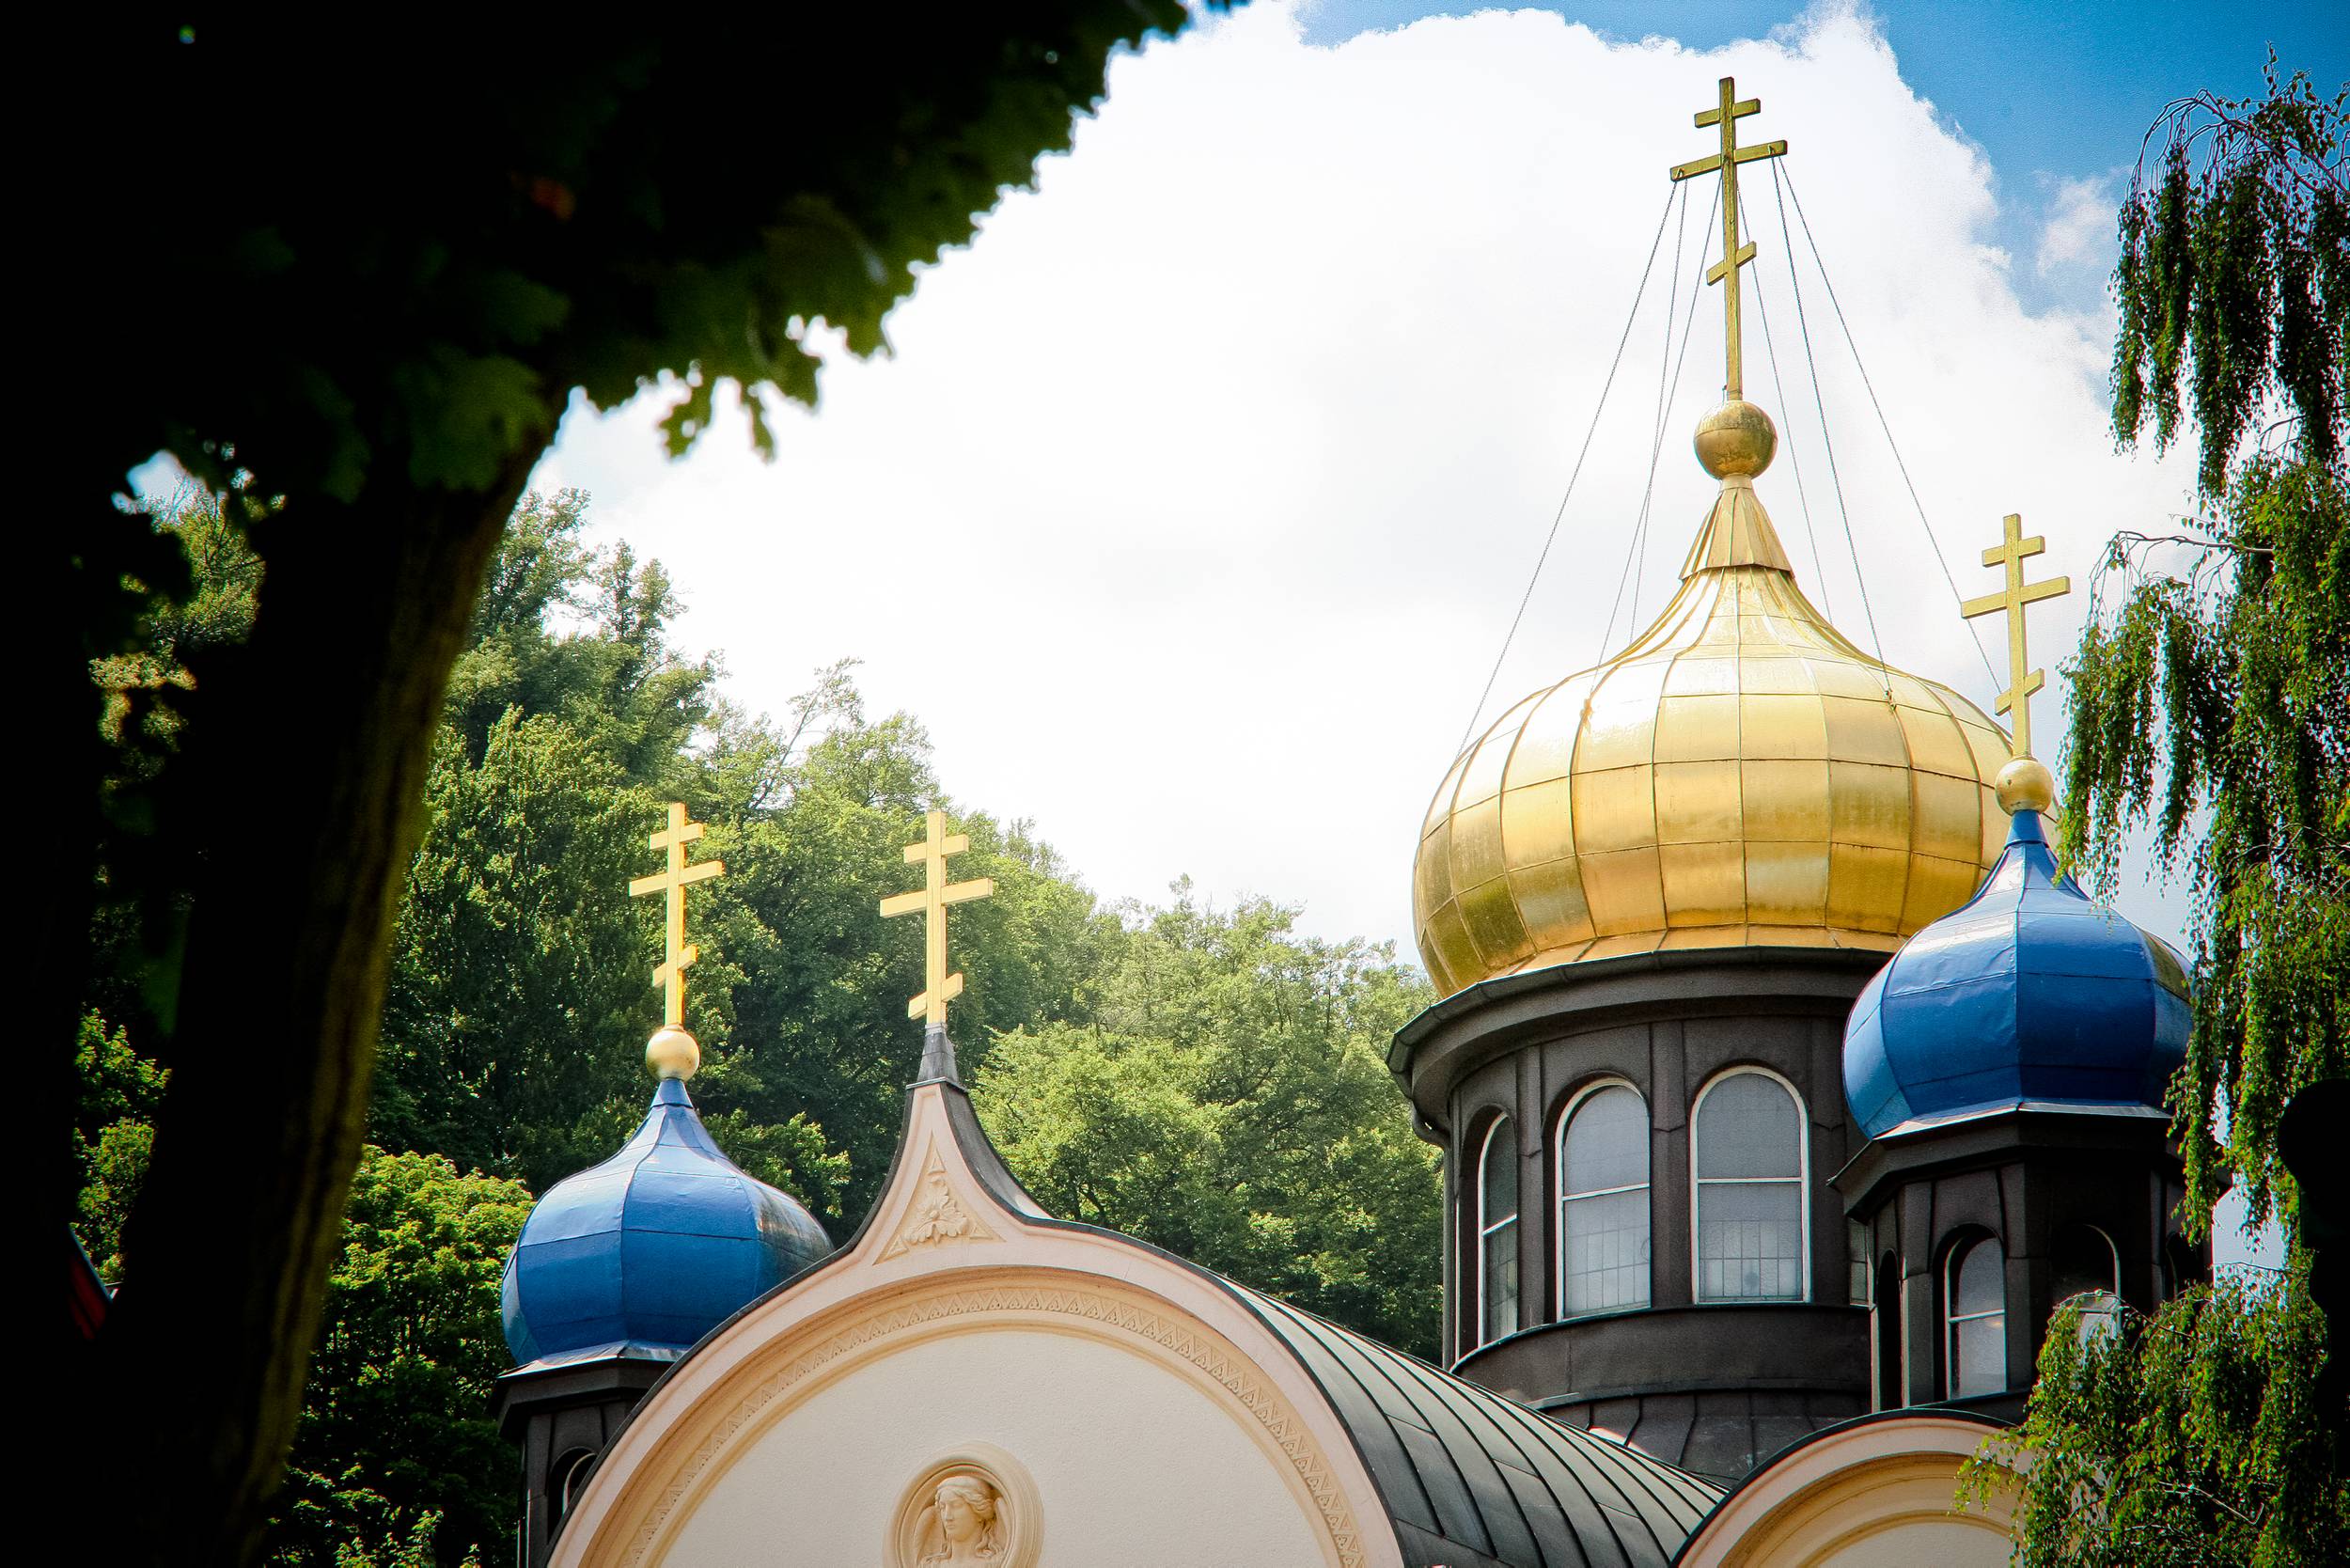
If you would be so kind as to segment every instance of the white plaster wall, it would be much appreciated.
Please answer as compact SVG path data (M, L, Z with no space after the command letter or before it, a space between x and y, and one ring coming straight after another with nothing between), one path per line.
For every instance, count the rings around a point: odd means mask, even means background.
M1201 1387L1143 1351L1084 1335L1023 1326L976 1327L916 1342L852 1371L797 1405L756 1439L692 1504L663 1560L665 1568L742 1568L803 1564L863 1568L884 1561L885 1530L904 1488L938 1452L976 1441L1002 1448L1027 1466L1041 1496L1044 1530L1042 1568L1304 1567L1327 1561L1318 1516L1309 1516L1273 1455Z
M1976 1520L1949 1518L1926 1519L1912 1518L1844 1542L1820 1553L1801 1558L1803 1568L2007 1568L2013 1544L2005 1530Z

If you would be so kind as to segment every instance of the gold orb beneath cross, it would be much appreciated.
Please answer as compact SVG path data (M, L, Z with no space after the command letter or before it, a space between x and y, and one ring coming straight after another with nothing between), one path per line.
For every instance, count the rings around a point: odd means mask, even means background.
M689 1080L698 1068L700 1054L697 1041L689 1031L679 1026L666 1025L652 1034L646 1048L646 1061L662 1079Z
M1703 416L1692 441L1698 460L1708 474L1717 478L1756 476L1767 469L1775 455L1778 438L1774 423L1763 409L1741 399L1726 402Z
M2050 770L2036 758L2027 755L2013 758L2001 768L1996 776L1994 786L1998 803L2011 815L2019 810L2046 811L2054 801L2054 780Z

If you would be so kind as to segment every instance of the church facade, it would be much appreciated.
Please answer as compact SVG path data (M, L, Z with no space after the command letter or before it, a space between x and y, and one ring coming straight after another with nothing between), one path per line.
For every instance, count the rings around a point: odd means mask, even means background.
M614 1159L555 1187L535 1209L508 1266L502 1422L525 1450L523 1568L878 1562L895 1568L1232 1564L1402 1568L2006 1563L2005 1504L1953 1507L1958 1467L2020 1410L2052 1311L2068 1299L2149 1308L2208 1270L2170 1224L2182 1189L2161 1092L2186 1044L2186 973L2175 952L2088 900L2056 866L2043 823L2054 783L2030 750L2022 607L2063 587L2025 582L2019 520L1987 556L2006 588L1966 609L2010 616L2012 736L1951 688L1892 668L1848 641L1804 596L1756 488L1778 437L1739 387L1737 167L1785 146L1739 147L1734 125L1758 107L1723 82L1719 153L1673 172L1722 175L1728 398L1695 440L1716 490L1667 608L1615 658L1532 693L1470 743L1438 788L1418 841L1412 888L1422 956L1442 997L1398 1034L1388 1059L1420 1132L1443 1151L1444 1365L1430 1365L1134 1239L1047 1215L999 1159L962 1087L948 1027L947 907L990 889L946 874L960 841L932 814L921 888L882 905L928 921L925 1052L883 1195L838 1247L798 1203L731 1167L699 1125L686 1089L699 1054L682 1027L683 902L693 825L673 808L667 870L641 886L669 897L668 1020L647 1053L662 1078L644 1127Z

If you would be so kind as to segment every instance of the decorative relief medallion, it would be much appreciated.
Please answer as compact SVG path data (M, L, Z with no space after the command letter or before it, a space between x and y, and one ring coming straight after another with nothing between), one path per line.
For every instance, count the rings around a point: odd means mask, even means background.
M874 1261L885 1262L917 1247L961 1242L995 1240L995 1232L965 1208L949 1185L943 1164L933 1148L930 1152L921 1180L888 1244Z
M918 1471L902 1495L889 1525L885 1549L888 1568L1031 1568L1040 1554L1042 1537L1041 1505L1033 1481L1020 1464L1004 1451L985 1444L969 1444L937 1457Z

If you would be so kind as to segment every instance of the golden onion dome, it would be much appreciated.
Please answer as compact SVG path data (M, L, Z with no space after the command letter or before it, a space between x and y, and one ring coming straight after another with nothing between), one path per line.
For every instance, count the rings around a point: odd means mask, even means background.
M1805 597L1752 483L1774 455L1777 434L1763 410L1736 400L1705 417L1694 445L1721 489L1683 569L1680 588L1653 623L1615 658L1525 697L1468 745L1437 789L1419 839L1414 880L1415 923L1423 961L1441 994L1523 970L1653 950L1762 945L1888 951L1971 896L1999 854L2005 831L1994 784L2011 757L2007 737L1984 713L1950 688L1891 668L1845 639Z

